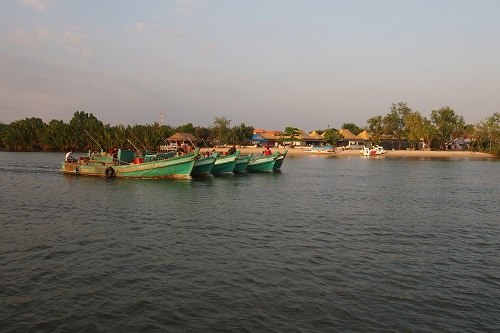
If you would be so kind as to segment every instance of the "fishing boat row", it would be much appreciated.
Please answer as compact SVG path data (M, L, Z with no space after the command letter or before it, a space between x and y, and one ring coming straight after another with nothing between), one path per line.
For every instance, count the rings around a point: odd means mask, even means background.
M76 160L62 162L61 171L66 174L71 174L92 176L126 178L150 178L154 179L171 178L187 178L214 175L219 175L250 172L268 172L279 171L287 154L286 149L283 153L277 152L270 155L257 156L252 154L242 155L237 151L233 154L225 156L216 153L206 156L200 155L200 148L195 148L192 152L179 156L174 152L138 155L132 150L118 150L116 154L110 155L90 152Z

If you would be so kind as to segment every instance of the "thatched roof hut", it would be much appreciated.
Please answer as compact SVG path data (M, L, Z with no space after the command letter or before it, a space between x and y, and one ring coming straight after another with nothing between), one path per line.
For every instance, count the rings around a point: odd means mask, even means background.
M195 136L189 133L179 133L179 132L174 134L167 139L169 141L190 141L194 143L195 142L200 141Z

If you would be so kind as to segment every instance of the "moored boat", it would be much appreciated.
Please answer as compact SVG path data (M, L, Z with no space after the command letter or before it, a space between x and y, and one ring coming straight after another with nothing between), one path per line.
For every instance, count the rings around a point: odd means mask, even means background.
M199 149L198 148L192 153L175 157L170 154L163 155L159 154L148 156L149 161L144 161L145 157L135 157L134 151L128 150L119 150L116 161L109 162L109 159L97 160L84 157L75 162L62 162L61 172L65 173L69 173L92 176L126 178L151 178L155 179L168 178L189 178L195 162Z
M251 159L253 154L251 153L247 154L249 155L240 155L236 161L235 166L233 172L236 173L240 173L245 172L248 164Z
M368 147L364 146L360 151L364 156L379 155L385 154L386 152L382 146L381 146L375 145L377 146Z
M279 153L278 151L278 156L275 161L273 168L274 171L278 171L281 170L281 167L287 154L288 149L287 151L286 149L283 153Z
M240 153L239 149L235 154L233 154L225 156L219 156L216 160L212 168L211 173L214 174L232 174L236 163L236 161L240 154Z
M270 155L264 155L256 157L252 157L247 166L247 172L272 172L277 158L279 153L280 152L276 152Z
M217 152L213 154L207 157L205 157L199 156L196 160L193 169L191 173L191 176L196 177L203 176L207 176L211 174L211 171L216 160L218 156Z
M334 147L330 145L320 146L316 146L312 145L311 147L305 148L303 150L304 152L315 153L334 153L335 151Z

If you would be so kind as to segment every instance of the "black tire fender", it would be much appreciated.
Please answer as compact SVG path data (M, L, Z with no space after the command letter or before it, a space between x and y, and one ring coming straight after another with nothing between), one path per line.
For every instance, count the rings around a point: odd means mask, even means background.
M108 178L113 177L115 176L115 172L114 168L110 167L107 167L105 170L105 177Z

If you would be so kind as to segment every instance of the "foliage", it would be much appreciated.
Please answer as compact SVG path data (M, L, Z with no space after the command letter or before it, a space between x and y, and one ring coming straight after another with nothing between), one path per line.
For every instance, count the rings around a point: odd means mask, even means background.
M3 140L6 148L12 150L41 150L43 147L42 137L45 129L45 125L41 119L32 117L33 118L27 118L13 122L6 129Z
M0 148L5 148L6 143L5 142L6 134L9 127L9 125L2 123L0 123Z
M279 139L278 140L279 143L290 142L292 143L298 139L300 134L299 129L295 127L286 127L284 133L280 135ZM293 144L292 147L293 149Z
M247 126L243 123L242 122L239 126L233 127L230 131L228 139L228 143L229 142L239 145L242 145L251 139L254 129L253 127L249 127Z
M168 125L161 125L157 123L145 125L105 125L93 115L77 110L68 124L60 120L52 120L45 124L40 118L26 118L7 124L0 123L0 148L11 150L66 150L71 148L77 151L108 149L114 147L144 150L154 150L166 143L166 139L176 132L192 133L207 144L213 141L220 143L243 144L253 135L253 127L242 124L233 128L229 127L231 121L224 117L216 117L212 127L193 126L191 123L175 128ZM375 144L379 144L380 140L384 137L408 140L413 147L422 138L428 148L443 149L446 143L463 135L473 139L472 148L498 155L500 150L500 114L496 113L474 125L465 125L463 117L455 114L454 110L448 107L432 111L430 119L423 116L418 112L412 112L405 102L392 104L390 113L383 117L379 115L367 120L369 131ZM300 133L297 127L286 127L283 135L279 136L278 143L298 141ZM330 128L324 131L317 130L318 134L323 132L326 143L335 144L339 139L337 130ZM356 134L360 129L355 124L343 124Z
M181 126L178 128L177 132L184 133L189 133L194 135L195 129L192 123L188 123L188 124Z
M475 127L474 137L477 141L477 149L482 150L488 149L494 154L498 155L500 144L500 113L494 113L494 115L485 119L481 120Z
M397 104L392 103L390 113L386 115L383 119L384 126L384 130L387 135L395 137L398 141L399 147L400 150L402 147L402 140L407 137L406 120L407 116L411 114L412 112L411 108L408 107L406 102L400 102Z
M431 110L431 118L432 122L436 128L436 132L437 134L436 138L440 149L445 149L446 144L455 137L463 134L463 129L465 125L463 117L456 115L454 110L447 106L445 106L437 110Z
M381 138L384 133L383 117L380 115L368 119L367 122L369 126L369 132L372 136L372 142L375 144L379 144Z
M206 145L211 141L212 137L212 131L208 128L197 126L196 128L195 126L194 133L195 137L196 137L204 143L201 145Z
M418 143L423 136L424 131L423 126L424 128L424 120L422 116L421 116L419 112L414 112L409 114L406 118L406 122L407 138L412 148L418 148Z
M325 143L335 146L340 141L344 139L344 136L338 131L334 129L327 129L324 133L324 139Z
M225 117L215 117L215 118L212 129L213 138L219 146L220 145L225 144L229 142L230 124L231 120L230 120Z
M432 143L434 139L436 136L436 129L435 127L429 119L425 117L422 118L421 131L421 135L423 139L426 146L427 147L432 147Z
M353 123L344 123L341 128L343 129L347 129L352 133L355 135L357 135L363 132L363 128L361 128L355 124Z

